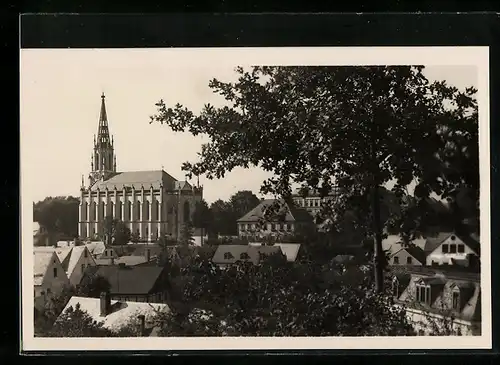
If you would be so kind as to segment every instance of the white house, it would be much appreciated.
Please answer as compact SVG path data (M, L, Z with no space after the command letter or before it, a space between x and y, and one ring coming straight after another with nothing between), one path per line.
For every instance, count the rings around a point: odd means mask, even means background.
M43 308L46 302L51 296L60 294L65 286L69 286L70 283L66 273L55 251L34 251L33 255L34 263L34 292L35 308Z
M461 262L465 263L466 267L470 255L479 257L480 253L479 237L458 235L452 232L445 233L440 233L434 237L428 237L425 244L424 250L426 254L426 265L454 265Z
M83 245L79 246L70 245L72 246L60 247L55 248L53 247L36 247L35 252L55 252L58 257L71 285L75 286L75 285L79 284L84 273L87 268L96 265L96 261L95 261L87 247Z

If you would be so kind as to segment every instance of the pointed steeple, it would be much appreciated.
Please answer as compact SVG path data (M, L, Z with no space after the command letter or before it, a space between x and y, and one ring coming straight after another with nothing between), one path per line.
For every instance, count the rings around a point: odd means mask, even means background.
M116 171L116 158L114 154L114 149L112 139L109 130L105 101L105 96L102 92L101 99L101 104L98 127L97 138L94 134L94 150L92 155L91 170L92 181L96 181L100 179L106 179Z
M97 144L104 147L111 145L110 138L109 129L106 110L105 101L105 96L103 92L100 99L102 99L101 103L101 107L99 121L98 133L97 140Z

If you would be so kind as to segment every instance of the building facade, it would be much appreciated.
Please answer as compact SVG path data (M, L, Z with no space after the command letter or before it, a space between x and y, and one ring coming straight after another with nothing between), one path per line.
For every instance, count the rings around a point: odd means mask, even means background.
M83 177L80 192L79 223L79 236L83 238L92 239L104 233L104 219L108 216L122 221L128 226L133 234L137 234L141 240L155 240L164 235L179 237L182 225L191 220L197 202L202 200L203 189L198 183L196 187L185 181L179 181L163 170L118 172L113 137L110 135L104 93L101 101L98 134L94 141L93 152L91 158L91 169L88 179L89 184L85 185Z

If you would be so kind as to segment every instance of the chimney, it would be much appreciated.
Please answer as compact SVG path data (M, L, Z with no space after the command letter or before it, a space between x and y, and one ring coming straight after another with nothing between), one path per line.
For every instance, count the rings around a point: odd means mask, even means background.
M126 268L126 264L124 263L118 263L119 270L120 269L125 269Z
M148 263L150 260L150 250L151 249L147 248L145 250L145 256Z
M100 295L100 313L101 317L105 317L108 313L109 314L111 306L111 302L110 293L108 292L102 292Z
M139 320L139 332L140 336L144 336L145 334L145 317L144 315L140 315L137 317Z

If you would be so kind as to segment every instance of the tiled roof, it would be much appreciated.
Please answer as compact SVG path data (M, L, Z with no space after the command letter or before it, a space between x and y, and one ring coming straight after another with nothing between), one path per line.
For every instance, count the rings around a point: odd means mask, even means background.
M219 245L213 256L212 261L217 264L230 264L234 263L238 261L245 261L241 258L241 254L245 253L249 255L249 260L254 264L258 264L260 260L260 253L264 254L269 255L282 251L280 246L261 246L239 245ZM224 258L226 253L229 253L233 256L229 258Z
M310 214L305 210L286 203L284 199L265 199L259 203L256 207L251 210L238 220L238 222L257 222L264 217L265 210L269 207L274 203L280 203L280 212L276 215L284 214L284 222L309 222L313 220Z
M175 190L175 183L177 180L163 170L153 170L151 171L134 171L120 172L108 179L108 180L96 182L91 188L92 191L96 191L98 187L102 192L107 187L108 190L112 190L116 187L117 190L121 190L125 187L133 187L137 190L140 190L143 186L147 191L151 186L155 189L159 189L161 184L165 188L171 190Z
M100 316L100 298L93 298L72 296L66 305L62 313L63 313L70 307L75 308L78 302L80 305L80 309L87 312L91 318L97 322L103 322L103 327L115 332L128 325L132 322L136 322L138 315L145 315L146 326L152 327L156 316L158 312L168 313L170 311L169 307L165 304L137 302L123 302L111 300L112 312L104 317Z
M53 250L52 252L46 251L47 252L39 251L35 250L33 254L34 264L34 286L41 285L44 277L49 266L53 258L57 257Z
M93 271L96 275L105 277L111 285L111 294L147 294L151 292L161 275L163 270L163 268L156 266L129 266L121 267L117 265L111 265L107 266L99 266Z
M92 255L97 256L101 255L105 250L106 249L106 245L101 241L93 241L85 244L91 253Z

